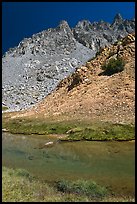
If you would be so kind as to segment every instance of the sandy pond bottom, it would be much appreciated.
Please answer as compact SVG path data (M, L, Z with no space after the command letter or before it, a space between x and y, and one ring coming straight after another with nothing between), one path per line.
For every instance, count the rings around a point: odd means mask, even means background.
M86 141L68 142L64 142L56 143L53 147L40 149L38 148L47 142L56 140L55 136L54 138L40 135L33 135L29 136L21 135L14 135L7 133L3 133L2 138L2 165L7 167L18 168L22 168L28 170L32 174L38 177L43 180L52 181L63 179L71 180L84 179L92 179L97 183L101 185L109 187L111 189L118 195L134 196L135 192L135 142L104 142Z

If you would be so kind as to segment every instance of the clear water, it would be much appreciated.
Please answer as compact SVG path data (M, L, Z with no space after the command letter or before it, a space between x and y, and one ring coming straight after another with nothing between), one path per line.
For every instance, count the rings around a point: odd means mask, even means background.
M56 137L49 137L37 135L26 136L22 135L14 135L7 133L3 133L2 138L2 165L5 166L15 168L22 168L28 170L32 174L38 177L43 180L52 181L63 179L69 179L73 180L80 179L91 179L104 186L110 187L114 191L118 194L129 195L134 195L135 191L135 142L99 142L89 141L67 142L63 142L57 143L52 147L46 147L40 150L39 147L47 142L56 140Z

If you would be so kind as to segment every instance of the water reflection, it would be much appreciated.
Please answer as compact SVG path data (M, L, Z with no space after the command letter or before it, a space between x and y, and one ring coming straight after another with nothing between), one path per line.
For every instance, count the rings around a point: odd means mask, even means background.
M64 178L69 179L77 179L81 178L86 179L92 179L101 184L108 186L112 186L112 188L118 192L122 191L125 193L134 193L135 166L135 147L133 142L88 142L90 141L57 143L51 148L38 149L39 147L47 142L56 140L56 138L47 137L36 135L32 136L16 135L12 135L8 133L3 133L2 138L2 162L4 166L18 168L23 168L29 171L43 180L43 179L51 181L60 179Z

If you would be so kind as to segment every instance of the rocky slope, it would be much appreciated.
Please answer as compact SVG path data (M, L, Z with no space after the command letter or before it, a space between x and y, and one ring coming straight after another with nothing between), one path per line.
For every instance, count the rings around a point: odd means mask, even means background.
M4 104L8 106L11 109L17 110L21 108L25 108L41 100L53 90L57 85L59 81L67 76L72 72L74 72L75 68L80 65L87 61L92 56L94 56L95 52L87 48L75 40L72 32L68 25L66 21L62 21L58 27L54 29L49 29L47 30L32 36L33 38L25 39L15 48L6 53L2 60L2 83L3 93L2 99Z
M76 68L79 67L87 61L95 56L96 52L97 52L103 47L113 43L122 36L126 36L130 32L134 31L135 27L135 20L123 20L121 16L117 15L114 20L112 25L104 22L94 23L91 24L90 22L84 21L78 23L75 28L71 29L66 21L62 21L57 28L53 29L51 28L45 31L39 33L32 36L32 38L27 38L20 42L18 46L10 50L3 56L2 61L2 98L3 104L7 106L12 110L18 110L26 108L40 101L44 98L55 89L60 81L68 76L75 71Z
M79 68L72 74L67 78L61 81L57 87L55 91L48 96L40 103L30 110L24 111L20 114L16 113L13 117L20 117L24 116L29 117L29 116L36 117L55 118L59 120L81 119L109 121L119 123L134 123L135 111L135 34L130 34L119 42L109 47L103 49L101 53L94 59L86 63L86 65ZM111 58L115 58L119 56L125 61L125 66L123 72L116 73L110 76L102 75L103 71L101 68L104 62L108 62Z

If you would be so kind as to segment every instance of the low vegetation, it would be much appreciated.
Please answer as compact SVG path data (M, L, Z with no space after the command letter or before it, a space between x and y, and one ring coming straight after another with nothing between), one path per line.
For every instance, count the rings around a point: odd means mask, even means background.
M130 124L115 124L108 122L103 122L75 121L65 121L57 122L50 120L37 119L15 118L16 119L3 118L2 123L2 128L5 129L14 134L27 134L25 135L34 134L46 135L51 134L65 134L67 137L66 136L64 140L97 140L101 141L106 140L120 140L122 141L127 140L131 140L135 139L135 129L134 125Z
M51 183L45 182L47 181L42 181L35 177L31 175L28 171L21 169L11 169L4 167L2 169L2 202L83 202L102 201L111 202L135 202L134 198L124 197L114 197L106 188L101 186L97 184L93 181L77 180L79 181L65 181L63 180Z
M72 181L64 180L60 180L62 181L58 181L56 184L58 190L64 193L74 193L72 194L87 196L93 199L100 199L106 196L107 194L107 189L104 187L99 186L101 185L96 184L96 182L88 180L89 181L82 180Z
M30 173L22 169L16 170L10 169L3 167L2 172L2 201L5 202L37 202L48 201L61 201L61 196L58 196L57 192L52 188L54 187L50 187L47 183L40 181L29 174Z
M122 58L118 57L117 59L113 58L110 59L108 63L104 63L102 66L103 71L104 69L103 75L109 75L107 76L123 71L124 70L124 66L125 64Z
M89 126L79 129L72 129L69 134L68 139L73 140L82 140L80 139L87 140L92 140L105 141L110 140L108 141L117 140L122 141L127 140L131 140L135 138L134 128L135 127L130 125L116 124L107 123L103 123L101 124L93 124Z

